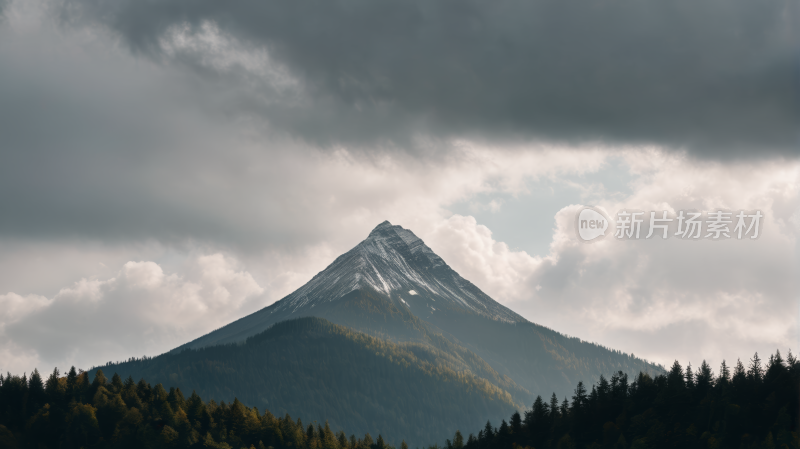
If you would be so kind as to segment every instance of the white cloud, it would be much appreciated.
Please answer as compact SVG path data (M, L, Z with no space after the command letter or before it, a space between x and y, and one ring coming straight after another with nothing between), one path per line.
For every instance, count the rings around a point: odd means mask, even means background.
M4 355L1 369L16 372L29 371L36 367L29 364L36 362L41 370L58 366L62 369L74 364L85 369L92 365L133 356L159 354L238 318L251 311L264 305L263 290L247 271L241 270L235 260L220 254L199 256L188 262L189 272L186 276L175 273L167 274L153 261L130 261L124 264L117 276L106 280L82 279L63 289L51 299L35 295L21 296L12 292L0 296L0 340Z
M474 282L499 301L504 303L527 298L528 294L520 288L541 265L542 259L538 257L532 257L522 251L511 251L505 243L496 241L492 238L491 231L486 227L478 224L474 218L455 215L435 226L435 230L425 236L428 243L437 253L457 269L460 275Z
M160 266L153 262L140 262L128 261L123 267L123 274L128 283L131 288L139 288L147 290L152 290L160 286L164 279L164 273Z
M580 205L567 206L556 215L556 227L549 256L541 258L509 250L506 245L493 239L490 231L470 217L453 216L428 236L432 246L458 271L500 301L532 320L555 329L669 364L674 358L691 359L696 365L703 357L718 363L722 358L749 357L753 352L792 348L797 342L798 324L797 246L798 230L792 221L800 201L800 164L775 162L738 164L698 163L682 156L654 151L627 151L620 153L636 177L632 194L623 197L586 194L586 199L612 213L625 207L643 210L714 209L760 209L765 215L760 239L688 242L677 239L621 242L612 237L589 245L578 242L573 226Z
M4 295L0 295L0 323L5 324L14 322L31 313L47 305L49 301L47 298L37 295L29 295L23 296L10 292Z

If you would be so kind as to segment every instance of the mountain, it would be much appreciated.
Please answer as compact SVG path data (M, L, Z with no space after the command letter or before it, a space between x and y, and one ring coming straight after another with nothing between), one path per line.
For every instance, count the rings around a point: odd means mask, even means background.
M276 323L289 319L307 316L321 317L347 327L395 342L419 342L447 351L445 341L485 362L502 377L508 377L506 384L518 401L528 404L537 394L548 396L555 391L561 397L570 395L577 381L594 382L602 374L608 375L619 370L634 375L641 371L659 373L662 368L620 352L564 335L529 321L494 300L456 272L411 231L385 221L372 230L367 238L337 259L303 286L274 304L186 344L173 351L242 341ZM464 367L476 372L476 364L462 359Z
M639 372L664 373L663 368L618 351L562 334L529 321L490 298L476 286L459 275L411 231L384 221L363 241L337 259L302 287L279 301L156 358L107 365L101 369L178 387L185 391L197 390L205 398L229 401L235 397L251 406L266 407L274 413L290 412L307 420L329 420L334 427L387 436L401 435L421 445L443 440L457 429L475 428L475 424L507 417L509 410L527 408L537 395L571 397L576 383L594 384L602 374L608 377L620 371L635 377Z

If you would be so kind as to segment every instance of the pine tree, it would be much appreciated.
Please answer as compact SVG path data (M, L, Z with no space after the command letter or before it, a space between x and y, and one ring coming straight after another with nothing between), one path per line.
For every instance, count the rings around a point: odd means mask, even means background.
M747 377L752 381L758 384L762 382L764 375L764 369L761 360L756 352L751 360L747 373Z
M670 388L675 389L683 389L685 386L685 382L683 370L679 362L676 359L667 377L667 381Z
M782 357L781 358L780 350L776 350L776 354L774 355L770 355L768 366L769 367L771 367L777 365L783 365L784 361Z
M687 388L691 390L693 390L695 386L695 382L694 373L692 369L691 363L688 363L685 372L685 383Z
M324 427L318 424L317 428L317 432L320 442L320 447L323 449L337 449L338 444L338 440L336 439L334 434L331 430L326 419Z
M478 443L478 439L476 438L474 434L470 433L467 440L467 447L471 448L475 448L476 447Z
M88 372L83 372L82 370L78 370L78 375L75 394L76 401L83 401L88 400L88 393L90 389L89 376Z
M732 380L735 383L740 383L746 380L746 372L743 364L740 359L737 359L737 363L734 369Z
M781 373L785 372L784 360L781 356L779 349L775 355L770 355L767 368L764 375L764 379L765 383L773 382L777 378L781 376Z
M751 391L751 382L749 382L746 370L740 359L737 359L737 363L734 369L731 381L731 385L733 388L733 395L732 400L735 404L740 403L746 399Z
M230 425L229 430L233 430L236 435L240 437L244 435L247 427L246 422L246 416L248 413L244 405L235 397L234 401L231 405L230 410ZM176 395L174 389L171 389L168 399L169 404L177 403L175 409L178 408Z
M503 419L499 428L496 433L495 437L498 441L498 445L501 447L506 447L510 446L510 438L511 436L510 429L505 419Z
M731 377L730 371L724 358L721 364L719 377L717 379L717 383L724 385L729 384Z
M527 427L530 434L532 447L540 447L546 439L548 432L552 425L552 421L549 416L548 405L542 400L541 396L537 396L530 412L526 412L526 418L528 421ZM557 400L554 395L551 401L554 400L557 408Z
M351 449L349 446L348 440L344 432L343 431L339 431L337 438L339 446L340 449Z
M522 420L520 415L518 411L515 411L511 418L511 422L510 426L512 434L516 435L520 435L522 431Z
M492 427L490 421L487 420L487 422L483 431L484 439L488 441L491 441L494 437L494 432Z
M593 385L590 393L588 396L586 403L587 409L591 410L599 404L599 395L597 386Z
M137 389L137 394L141 399L142 401L147 402L151 402L152 391L149 383L147 383L142 377L137 384L136 391Z
M108 383L107 379L104 374L103 371L98 369L92 382L88 395L93 398L100 387L105 388Z
M76 369L73 365L69 371L67 375L66 386L66 392L69 398L77 400L80 399L77 397L78 383L78 374Z
M572 407L574 411L582 411L586 404L587 398L586 389L582 381L579 381L576 388L574 392L572 403Z
M29 389L27 377L24 372L19 382L19 391L21 407L21 413L19 418L26 418L29 416L28 407Z
M559 405L557 397L555 393L553 393L550 400L550 405L549 409L551 421L553 425L558 417L559 411Z
M208 418L210 417L207 412L206 407L199 395L194 390L187 402L187 415L192 422L198 421L205 427L209 426Z
M308 445L311 445L311 442L316 439L316 433L313 424L309 424L306 431L306 441Z
M463 437L460 431L456 429L454 436L452 445L453 449L463 449L464 445Z
M707 395L710 390L712 386L713 378L713 373L710 367L704 359L701 365L697 372L695 380L696 384L696 391L699 398L703 398Z
M597 391L598 399L602 402L606 401L608 396L610 395L611 388L609 383L601 373L597 386Z
M127 407L119 394L116 394L96 405L96 415L101 433L105 439L110 440L115 429L120 421L125 415L127 411Z
M792 353L791 349L787 352L786 362L789 367L793 367L798 361L798 360Z
M629 387L628 378L628 374L621 371L619 371L619 385L620 395L623 399L627 397Z
M64 389L61 385L59 379L60 374L58 368L56 367L48 378L45 384L45 392L48 402L52 402L55 404L59 404L63 402L64 398Z
M31 406L31 412L37 411L45 402L45 393L44 384L40 375L38 369L34 369L30 377L28 385L29 402Z
M118 393L122 390L123 386L122 380L120 376L115 372L113 376L112 375L111 387L111 391L114 393Z
M569 415L569 403L566 397L565 397L561 405L560 410L560 416L563 418L567 418Z
M68 425L65 436L68 442L70 442L72 447L86 447L93 446L100 436L100 432L98 422L95 414L96 409L90 405L78 403L73 407L67 421Z

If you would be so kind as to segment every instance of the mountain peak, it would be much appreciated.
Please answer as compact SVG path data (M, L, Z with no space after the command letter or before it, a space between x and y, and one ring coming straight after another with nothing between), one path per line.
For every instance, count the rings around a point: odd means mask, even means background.
M364 242L378 238L387 238L398 237L409 246L418 242L423 242L414 233L407 229L406 229L399 225L393 225L386 219L372 230Z
M309 282L275 305L275 312L281 310L293 315L325 303L331 303L355 290L367 288L384 295L399 307L409 307L413 313L430 314L447 307L505 322L521 322L526 320L493 300L453 270L418 237L411 231L386 220L374 228L366 239L338 258Z
M199 347L209 343L231 342L244 339L280 321L305 316L331 317L341 300L356 291L372 291L398 309L424 320L445 319L449 316L454 317L475 316L506 323L523 323L527 320L495 301L470 282L462 277L410 230L384 221L374 228L366 239L334 260L326 269L316 275L307 283L276 303L264 309L190 343L190 347Z
M379 224L371 231L370 235L392 227L392 225L388 220L384 220L383 222Z
M360 249L372 252L376 252L385 258L387 248L404 253L409 253L414 257L422 256L428 263L432 264L434 268L438 266L446 265L444 261L437 255L418 237L413 232L398 225L392 225L388 220L383 222L371 231L367 238L354 248L354 250Z
M371 239L389 236L392 236L396 234L396 229L403 229L402 227L393 225L387 220L385 220L374 228L370 233L365 241Z

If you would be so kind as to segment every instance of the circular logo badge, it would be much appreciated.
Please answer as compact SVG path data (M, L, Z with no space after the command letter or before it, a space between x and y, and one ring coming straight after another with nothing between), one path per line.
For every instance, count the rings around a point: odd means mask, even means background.
M601 240L605 237L611 225L611 221L605 213L599 209L591 206L584 206L576 215L575 225L578 237L582 242L590 243Z

